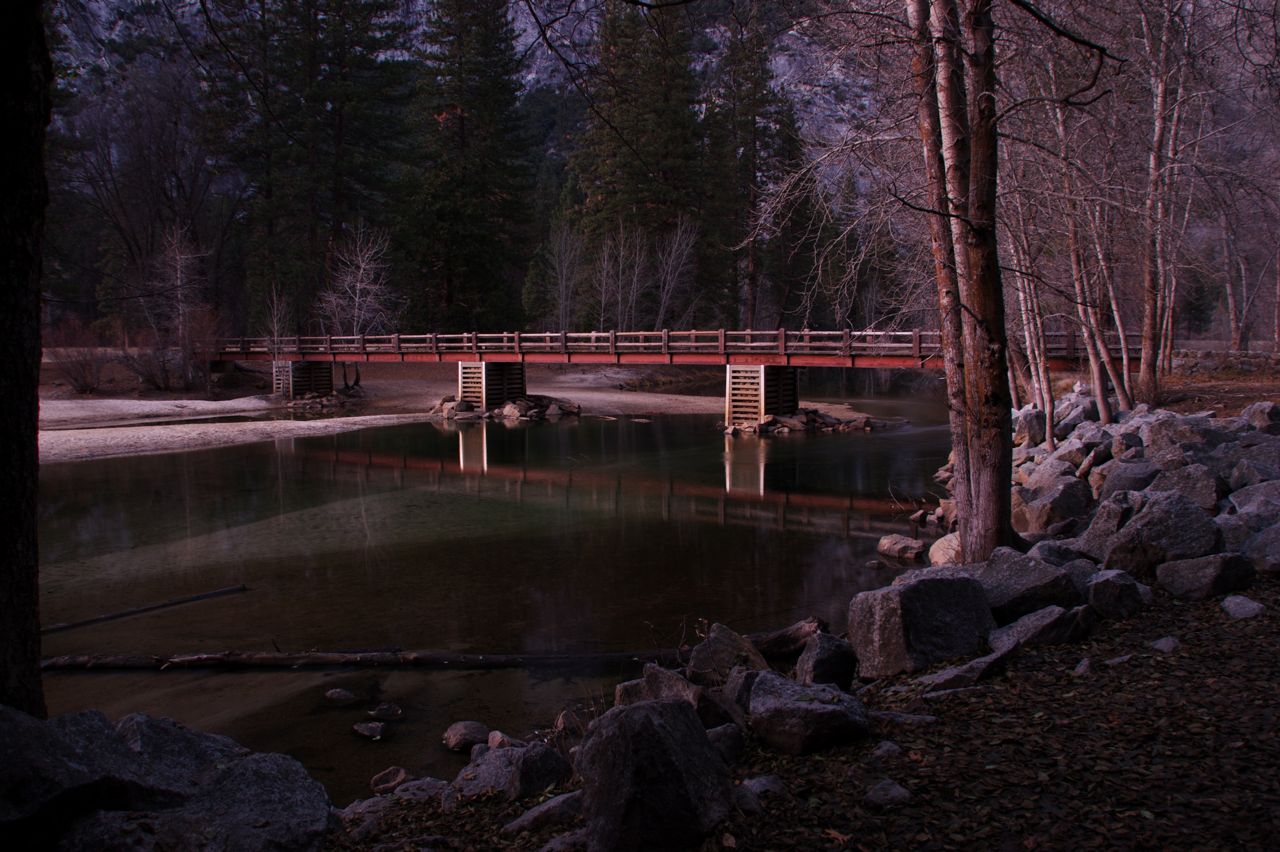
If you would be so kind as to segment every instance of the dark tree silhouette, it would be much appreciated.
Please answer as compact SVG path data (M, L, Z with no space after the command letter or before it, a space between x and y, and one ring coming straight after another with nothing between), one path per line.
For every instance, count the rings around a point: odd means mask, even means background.
M38 460L37 445L38 388L40 356L39 293L41 248L47 192L44 168L44 140L50 113L51 65L45 38L42 0L15 0L0 31L0 113L6 116L10 151L0 164L0 276L0 358L5 366L9 391L1 411L4 439L0 444L0 491L8 499L1 535L7 543L0 578L0 702L39 716L46 715L39 670L38 570L36 512Z

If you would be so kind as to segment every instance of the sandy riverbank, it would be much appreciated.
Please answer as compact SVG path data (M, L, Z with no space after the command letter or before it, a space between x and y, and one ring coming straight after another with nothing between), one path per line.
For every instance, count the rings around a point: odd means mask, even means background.
M52 383L42 388L40 420L40 454L43 464L87 460L114 456L183 451L279 439L332 434L366 428L425 421L430 408L455 389L456 369L453 365L370 365L362 367L363 404L350 415L310 420L289 420L282 399L262 394L225 399L142 398L123 395L74 396ZM584 416L641 416L661 414L719 414L722 410L722 397L623 390L621 386L639 375L635 369L613 367L556 369L532 367L527 378L529 391L570 400L580 405ZM837 416L852 417L852 409L841 405L817 405ZM275 412L283 419L247 419L224 423L223 417L268 418Z

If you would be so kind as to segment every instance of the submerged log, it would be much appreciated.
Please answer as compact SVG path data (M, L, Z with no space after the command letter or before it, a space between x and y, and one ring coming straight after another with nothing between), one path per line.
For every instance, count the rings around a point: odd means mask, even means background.
M673 650L630 652L523 654L472 654L425 650L346 651L252 652L233 651L163 655L108 655L74 654L45 659L42 663L42 670L192 670L361 668L380 667L434 669L438 670L563 669L605 668L648 662L670 665L678 664L677 652Z
M41 633L46 635L92 625L177 606L248 591L248 587L241 584L203 593L171 599L161 602L98 616L74 622L56 624L43 628Z

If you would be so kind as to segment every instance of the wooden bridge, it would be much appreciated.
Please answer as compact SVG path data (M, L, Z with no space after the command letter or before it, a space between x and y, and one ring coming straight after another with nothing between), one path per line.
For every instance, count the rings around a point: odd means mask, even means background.
M725 423L748 423L797 411L795 369L803 367L943 369L940 331L797 331L721 330L676 331L526 332L269 337L221 339L211 344L209 358L216 368L232 361L272 361L274 391L287 396L332 391L332 365L341 362L446 362L459 364L458 398L489 410L526 393L525 364L719 365L726 367ZM1074 331L1046 334L1046 355L1053 370L1076 365L1084 355L1083 343Z
M235 361L406 362L467 362L571 364L655 364L942 369L941 338L939 331L758 331L720 330L681 331L527 332L232 338L216 340L210 360ZM1076 364L1085 353L1080 338L1074 332L1046 333L1048 359L1057 368Z

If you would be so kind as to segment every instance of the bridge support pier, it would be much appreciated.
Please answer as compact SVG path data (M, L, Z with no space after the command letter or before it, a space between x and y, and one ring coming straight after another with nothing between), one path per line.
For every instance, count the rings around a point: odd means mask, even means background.
M459 362L457 400L469 402L483 410L491 410L506 402L526 395L525 369L521 362Z
M797 368L784 366L750 366L728 365L726 369L725 425L759 423L768 415L784 416L794 414L798 410Z
M334 365L330 362L286 361L272 361L272 386L274 394L283 396L288 399L294 399L313 392L322 395L330 395L334 389L333 374Z

